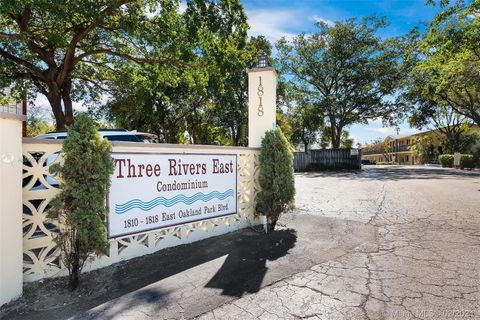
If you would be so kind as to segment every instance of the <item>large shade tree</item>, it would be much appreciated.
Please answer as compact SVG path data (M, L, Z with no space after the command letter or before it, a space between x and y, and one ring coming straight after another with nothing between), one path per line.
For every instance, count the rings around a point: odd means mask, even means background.
M433 134L437 135L438 140L440 141L443 153L448 153L452 154L455 152L470 152L471 147L475 144L478 139L478 136L472 128L472 124L471 120L461 114L458 113L448 105L444 106L426 106L414 110L409 119L409 124L420 129L433 125L434 129Z
M175 17L179 8L179 0L80 0L76 1L24 0L13 1L7 0L0 0L0 80L3 85L15 85L34 94L38 92L46 96L51 106L56 122L57 129L62 129L73 122L73 101L97 100L102 93L102 84L116 68L117 63L126 60L138 63L172 64L176 63L175 56L171 54L172 43L164 42L166 35L174 34Z
M248 25L245 11L238 0L220 0L215 3L207 3L203 1L191 1L184 13L177 16L176 39L168 40L176 44L176 58L183 63L174 66L140 65L125 61L122 65L123 72L113 80L113 98L106 106L108 117L122 127L145 130L157 134L160 142L185 142L205 144L227 144L238 145L246 142L248 100L247 91L248 87L246 69L255 65L259 54L264 51L270 53L270 45L264 37L247 38Z
M199 44L196 51L207 65L208 81L207 92L209 97L205 102L209 104L206 114L209 123L221 129L224 135L228 137L232 145L244 144L246 139L248 100L247 92L248 88L246 69L255 65L259 54L264 51L270 52L270 43L263 37L254 37L249 40L247 36L248 27L247 16L239 0L221 0L216 7L206 6L201 2L197 2L185 11L188 17L187 24L192 36Z
M423 37L418 36L410 38L410 49L406 53L410 61L409 76L406 85L407 89L403 97L414 109L415 113L428 116L435 113L437 107L448 108L480 125L480 0L466 1L458 1L450 5L448 1L442 1L442 5L449 5L445 10L436 16L429 26Z
M396 41L392 39L382 40L376 32L387 24L383 19L365 18L360 21L351 19L331 25L321 22L317 23L318 32L311 34L301 34L288 41L284 38L277 42L276 46L278 50L279 66L282 73L298 86L302 86L305 92L314 100L319 113L324 113L331 132L331 145L335 148L340 148L343 130L354 123L367 123L371 119L379 118L390 119L396 106L392 99L384 99L389 95L395 94L397 82L402 75L398 51L395 46Z
M219 47L218 53L213 54L215 58L210 64L215 67L212 70L209 93L214 103L214 107L210 111L212 122L218 126L225 128L231 138L232 145L243 145L247 143L248 103L248 82L247 69L252 68L258 63L258 56L264 52L269 56L271 51L270 43L263 36L259 37L253 37L247 41L233 41L229 46Z
M130 60L119 61L104 90L110 97L109 101L100 107L97 113L101 115L105 114L108 120L118 126L132 130L137 129L155 134L159 142L178 143L180 137L186 129L184 123L194 108L198 107L205 96L205 87L208 79L206 75L205 64L196 52L199 44L198 39L192 37L187 26L188 15L175 10L164 23L163 34L156 37L169 48L169 54L174 64L161 64L149 62L140 64ZM197 124L191 122L192 127Z

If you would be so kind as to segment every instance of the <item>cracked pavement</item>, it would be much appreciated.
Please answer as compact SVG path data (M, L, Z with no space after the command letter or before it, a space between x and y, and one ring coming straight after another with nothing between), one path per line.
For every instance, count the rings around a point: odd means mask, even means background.
M297 211L305 214L359 222L373 226L377 229L376 243L360 246L342 257L321 263L264 288L257 293L246 295L200 316L199 319L432 319L480 319L480 173L428 167L368 167L360 173L316 173L296 175L297 194L296 201Z
M327 172L296 175L297 193L294 212L283 215L280 221L283 227L266 235L247 229L164 250L84 274L80 292L71 292L62 285L64 279L49 279L28 285L24 297L0 311L0 318L11 319L219 319L372 319L433 319L480 319L480 172L474 172L426 167L374 166L359 172Z

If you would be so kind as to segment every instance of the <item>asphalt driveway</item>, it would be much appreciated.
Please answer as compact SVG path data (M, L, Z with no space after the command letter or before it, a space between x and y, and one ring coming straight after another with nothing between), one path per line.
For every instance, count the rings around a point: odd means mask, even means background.
M64 288L64 279L47 280L28 285L23 298L0 311L0 318L13 319L291 319L480 319L480 172L476 172L424 167L366 167L362 172L336 172L296 174L296 209L281 218L282 227L266 235L247 229L181 246L171 248L85 274L80 291L71 292Z
M360 248L339 258L323 263L274 284L255 294L248 295L203 315L201 319L415 319L480 319L480 174L474 172L427 167L366 167L361 173L322 173L300 174L296 176L297 195L296 200L297 213L359 222L376 227L377 231L376 245L369 248Z

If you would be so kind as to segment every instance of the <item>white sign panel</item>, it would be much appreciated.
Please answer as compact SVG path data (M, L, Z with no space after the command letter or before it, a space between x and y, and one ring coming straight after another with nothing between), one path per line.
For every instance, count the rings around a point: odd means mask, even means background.
M109 208L108 233L109 238L141 233L162 228L234 214L237 210L237 170L236 155L202 154L131 153L112 153L116 167L111 179L108 201Z
M454 155L454 165L455 167L460 166L461 156L459 152L455 152Z

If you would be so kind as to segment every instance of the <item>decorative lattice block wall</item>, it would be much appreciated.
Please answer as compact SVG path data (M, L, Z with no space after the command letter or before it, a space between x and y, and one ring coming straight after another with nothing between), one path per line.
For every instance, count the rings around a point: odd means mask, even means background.
M250 148L174 145L144 145L121 143L114 143L113 150L119 152L130 152L134 151L149 152L182 153L237 154L237 214L169 228L145 234L132 236L110 241L110 250L109 255L95 258L86 265L85 271L103 267L120 261L147 254L169 247L199 240L244 228L257 223L254 216L255 204L255 197L259 190L258 180L259 166L259 150ZM60 252L54 241L54 237L60 223L55 220L48 220L47 215L51 200L59 193L58 184L61 178L52 176L49 172L49 166L62 160L60 153L61 147L61 141L52 141L25 139L23 145L23 217L24 257L24 281L33 281L44 278L65 275L66 271L59 258Z

